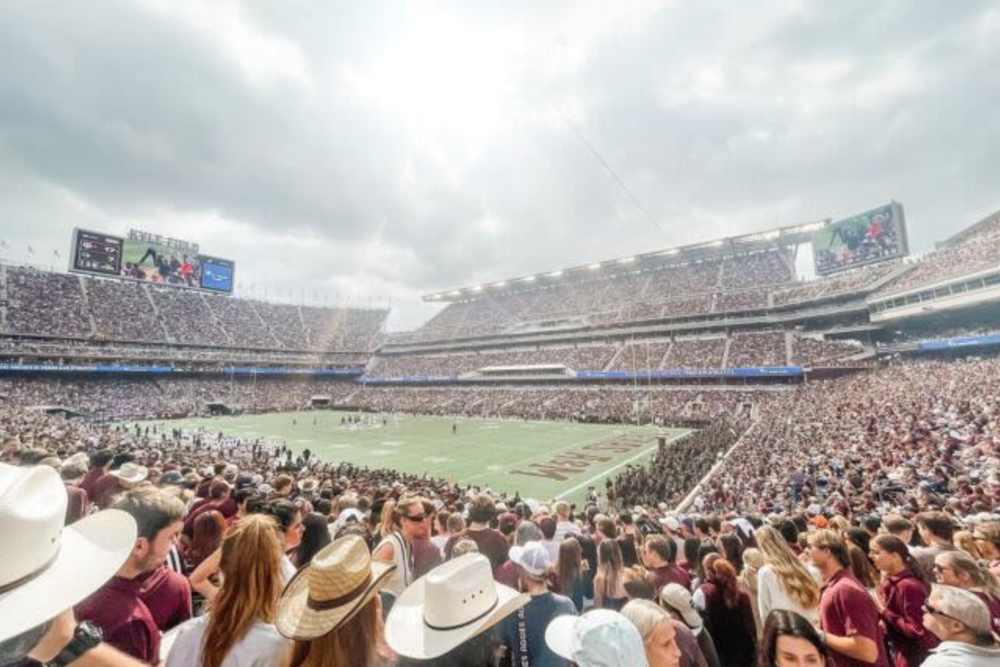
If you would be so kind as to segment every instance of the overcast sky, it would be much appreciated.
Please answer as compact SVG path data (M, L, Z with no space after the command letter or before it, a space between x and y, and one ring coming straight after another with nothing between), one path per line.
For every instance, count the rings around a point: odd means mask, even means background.
M235 259L241 294L315 296L355 303L392 299L391 329L416 327L436 310L418 298L428 292L810 220L844 217L895 199L906 206L912 250L919 252L1000 207L1000 10L995 2L718 2L448 2L153 0L83 2L6 0L0 13L0 237L9 245L0 254L23 261L29 243L42 263L58 248L64 265L73 226L123 233L131 227L196 241L206 253ZM634 194L637 206L587 147L592 146Z

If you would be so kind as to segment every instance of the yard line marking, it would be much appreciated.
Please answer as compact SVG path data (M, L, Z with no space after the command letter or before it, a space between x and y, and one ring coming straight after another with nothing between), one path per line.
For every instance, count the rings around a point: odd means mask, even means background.
M656 450L658 446L658 444L644 450L633 456L581 483L564 491L555 497L557 500L565 497L580 489L585 487L598 480L609 475L616 470ZM689 434L692 431L688 430L681 434L675 436L668 441L668 444L672 444L677 440Z

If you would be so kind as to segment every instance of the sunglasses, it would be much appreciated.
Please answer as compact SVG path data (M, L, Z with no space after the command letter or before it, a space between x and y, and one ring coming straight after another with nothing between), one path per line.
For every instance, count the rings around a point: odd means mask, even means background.
M426 515L423 514L414 516L406 515L404 513L403 518L413 522L421 522L426 519Z
M948 614L937 609L928 603L924 603L921 608L923 613L941 616L961 623L963 622Z

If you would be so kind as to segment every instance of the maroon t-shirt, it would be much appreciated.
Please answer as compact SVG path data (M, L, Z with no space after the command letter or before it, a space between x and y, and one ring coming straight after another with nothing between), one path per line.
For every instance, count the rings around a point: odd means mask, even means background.
M427 573L442 562L441 552L429 539L418 538L411 541L411 551L413 559L413 565L414 571L413 575L415 579L420 577Z
M91 500L97 505L99 509L107 509L111 504L114 497L124 489L120 484L118 478L110 474L105 474L96 481L93 485L92 492L88 491Z
M77 621L90 621L102 629L105 642L141 661L154 665L159 662L160 631L149 609L140 597L140 582L116 576L75 607Z
M455 544L462 539L470 539L476 542L480 553L488 557L494 572L508 559L509 546L503 534L493 529L488 528L480 530L465 530L449 538L444 548L446 559L450 559L452 550Z
M922 607L929 595L929 590L926 584L907 569L897 575L885 577L879 587L880 596L885 602L885 608L882 614L887 640L893 654L892 660L895 667L918 667L927 658L929 651L939 643L937 637L923 626L923 616Z
M859 635L874 641L878 649L878 660L874 663L865 663L831 650L830 667L868 667L873 664L879 667L890 667L885 652L882 632L880 628L878 610L868 592L860 582L846 569L841 569L823 585L820 606L821 627L825 632L837 636L852 636Z
M92 500L95 495L93 486L100 478L106 474L105 470L102 468L90 468L80 482L79 485L88 495Z
M190 585L186 577L170 569L165 564L150 572L140 575L137 579L140 583L140 598L146 605L160 630L165 632L192 617L192 597Z
M974 592L986 605L990 613L992 630L995 634L1000 634L1000 599L992 596L984 592Z
M74 523L85 516L87 512L89 503L86 491L77 486L66 484L67 498L67 506L65 518L65 524L68 525Z
M670 583L679 584L689 591L691 587L691 580L689 574L683 569L674 564L669 564L661 567L654 568L649 571L649 582L654 586L657 596L664 586Z

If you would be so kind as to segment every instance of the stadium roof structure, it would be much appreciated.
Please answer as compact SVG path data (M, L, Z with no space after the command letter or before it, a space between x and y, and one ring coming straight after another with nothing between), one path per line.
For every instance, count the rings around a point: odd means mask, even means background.
M815 232L832 223L832 219L828 218L823 220L785 226L765 231L707 241L664 249L534 274L524 275L504 280L445 290L424 295L422 299L426 302L458 302L478 298L485 295L525 291L563 281L590 276L600 270L633 271L661 268L672 265L682 265L810 242Z

